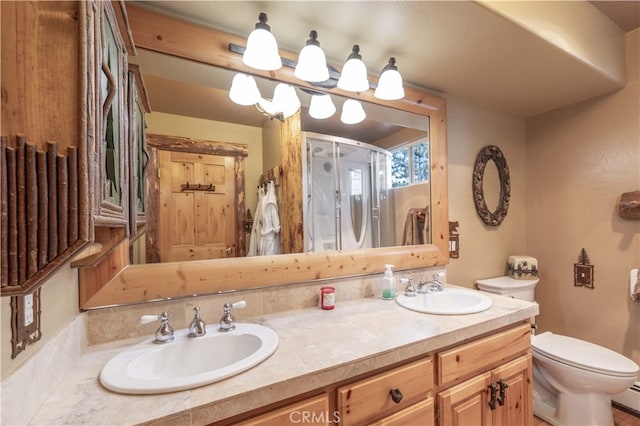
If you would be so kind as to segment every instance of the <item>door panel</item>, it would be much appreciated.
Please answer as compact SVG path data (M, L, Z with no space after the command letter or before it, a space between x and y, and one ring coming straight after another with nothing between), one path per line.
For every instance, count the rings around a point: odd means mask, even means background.
M160 261L211 259L235 255L235 221L234 208L235 196L234 157L167 151L161 150L158 154L160 174L160 191L159 204L160 228L159 233Z
M492 415L488 405L488 387L491 382L491 373L487 372L448 389L438 394L438 404L440 408L441 415L439 424L449 426L486 426L491 425Z
M494 372L494 380L500 379L508 386L505 390L505 396L504 405L499 407L497 411L498 418L496 422L497 425L520 425L527 426L532 424L533 414L532 399L528 396L532 395L531 385L532 381L531 372L532 372L531 355L526 355L497 368Z

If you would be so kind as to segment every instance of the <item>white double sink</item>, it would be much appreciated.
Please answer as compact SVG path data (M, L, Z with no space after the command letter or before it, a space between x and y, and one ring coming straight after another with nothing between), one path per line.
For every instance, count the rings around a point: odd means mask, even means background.
M155 344L153 338L133 346L114 356L103 368L100 375L100 381L104 387L115 392L129 394L155 394L186 390L213 383L243 372L261 363L274 353L278 346L279 338L274 330L258 324L238 323L233 331L220 332L212 325L206 335L199 337L189 337L187 329L176 331L174 341L162 344ZM404 308L423 313L443 315L455 315L475 313L489 309L492 305L492 300L479 291L455 288L445 288L440 292L421 294L411 297L401 295L396 298L397 303Z

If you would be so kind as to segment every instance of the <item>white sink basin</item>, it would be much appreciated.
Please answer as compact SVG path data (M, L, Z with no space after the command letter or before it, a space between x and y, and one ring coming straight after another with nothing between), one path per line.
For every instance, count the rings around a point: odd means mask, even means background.
M255 324L238 323L233 331L219 332L216 325L209 325L206 336L198 337L187 337L188 329L176 331L174 342L162 344L153 344L153 339L143 342L121 352L111 359L103 368L100 375L100 382L108 389L116 392L130 394L151 394L171 392L189 389L215 382L243 372L257 365L274 353L278 345L278 335L270 328Z
M408 297L400 294L396 299L398 304L408 309L419 312L431 314L450 315L468 314L480 312L489 309L493 303L489 297L475 290L452 288L444 288L441 292L437 292L424 294L418 294L414 297Z

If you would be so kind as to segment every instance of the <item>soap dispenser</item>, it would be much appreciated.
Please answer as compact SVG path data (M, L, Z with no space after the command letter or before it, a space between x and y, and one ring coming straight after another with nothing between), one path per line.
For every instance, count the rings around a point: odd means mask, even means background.
M382 281L382 298L386 300L392 300L395 298L396 288L396 284L394 276L392 270L393 265L387 263L385 266L386 269Z

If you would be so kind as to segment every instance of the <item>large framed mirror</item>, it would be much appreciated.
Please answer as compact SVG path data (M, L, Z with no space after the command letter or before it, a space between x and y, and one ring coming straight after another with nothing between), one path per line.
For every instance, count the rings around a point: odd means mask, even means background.
M446 264L448 260L448 231L446 124L446 103L444 99L419 90L405 87L406 97L400 101L379 101L370 93L351 94L337 89L326 90L334 96L359 99L372 107L386 108L380 115L387 117L387 121L397 121L390 118L401 112L408 113L406 128L419 129L429 138L429 180L420 203L429 206L429 235L427 244L398 245L319 252L308 250L279 255L205 260L164 262L156 264L135 264L126 266L118 275L91 298L82 308L91 308L231 290L378 273L383 271L385 263L394 263L398 271ZM292 69L285 67L275 72L257 72L243 65L238 54L228 50L229 44L244 45L242 39L170 17L132 4L128 8L133 37L140 52L141 62L172 60L191 61L210 68L211 72L227 72L240 71L264 78L266 82L282 81L304 89L319 90L295 78ZM303 140L307 134L336 135L337 130L313 127L319 123L305 124L304 109L294 122L284 122L285 131ZM363 174L358 168L346 168L345 176L352 176L352 195L357 198ZM246 176L247 190L243 200L248 206L252 204L249 193L253 180ZM398 212L396 222L403 222L407 209L394 207ZM386 139L381 130L377 128L373 142ZM363 138L358 135L337 136L350 141ZM281 51L281 55L295 61L295 54ZM362 225L350 212L349 221ZM143 63L140 70L145 74L145 68ZM147 84L155 84L152 77ZM217 141L213 135L210 140Z

